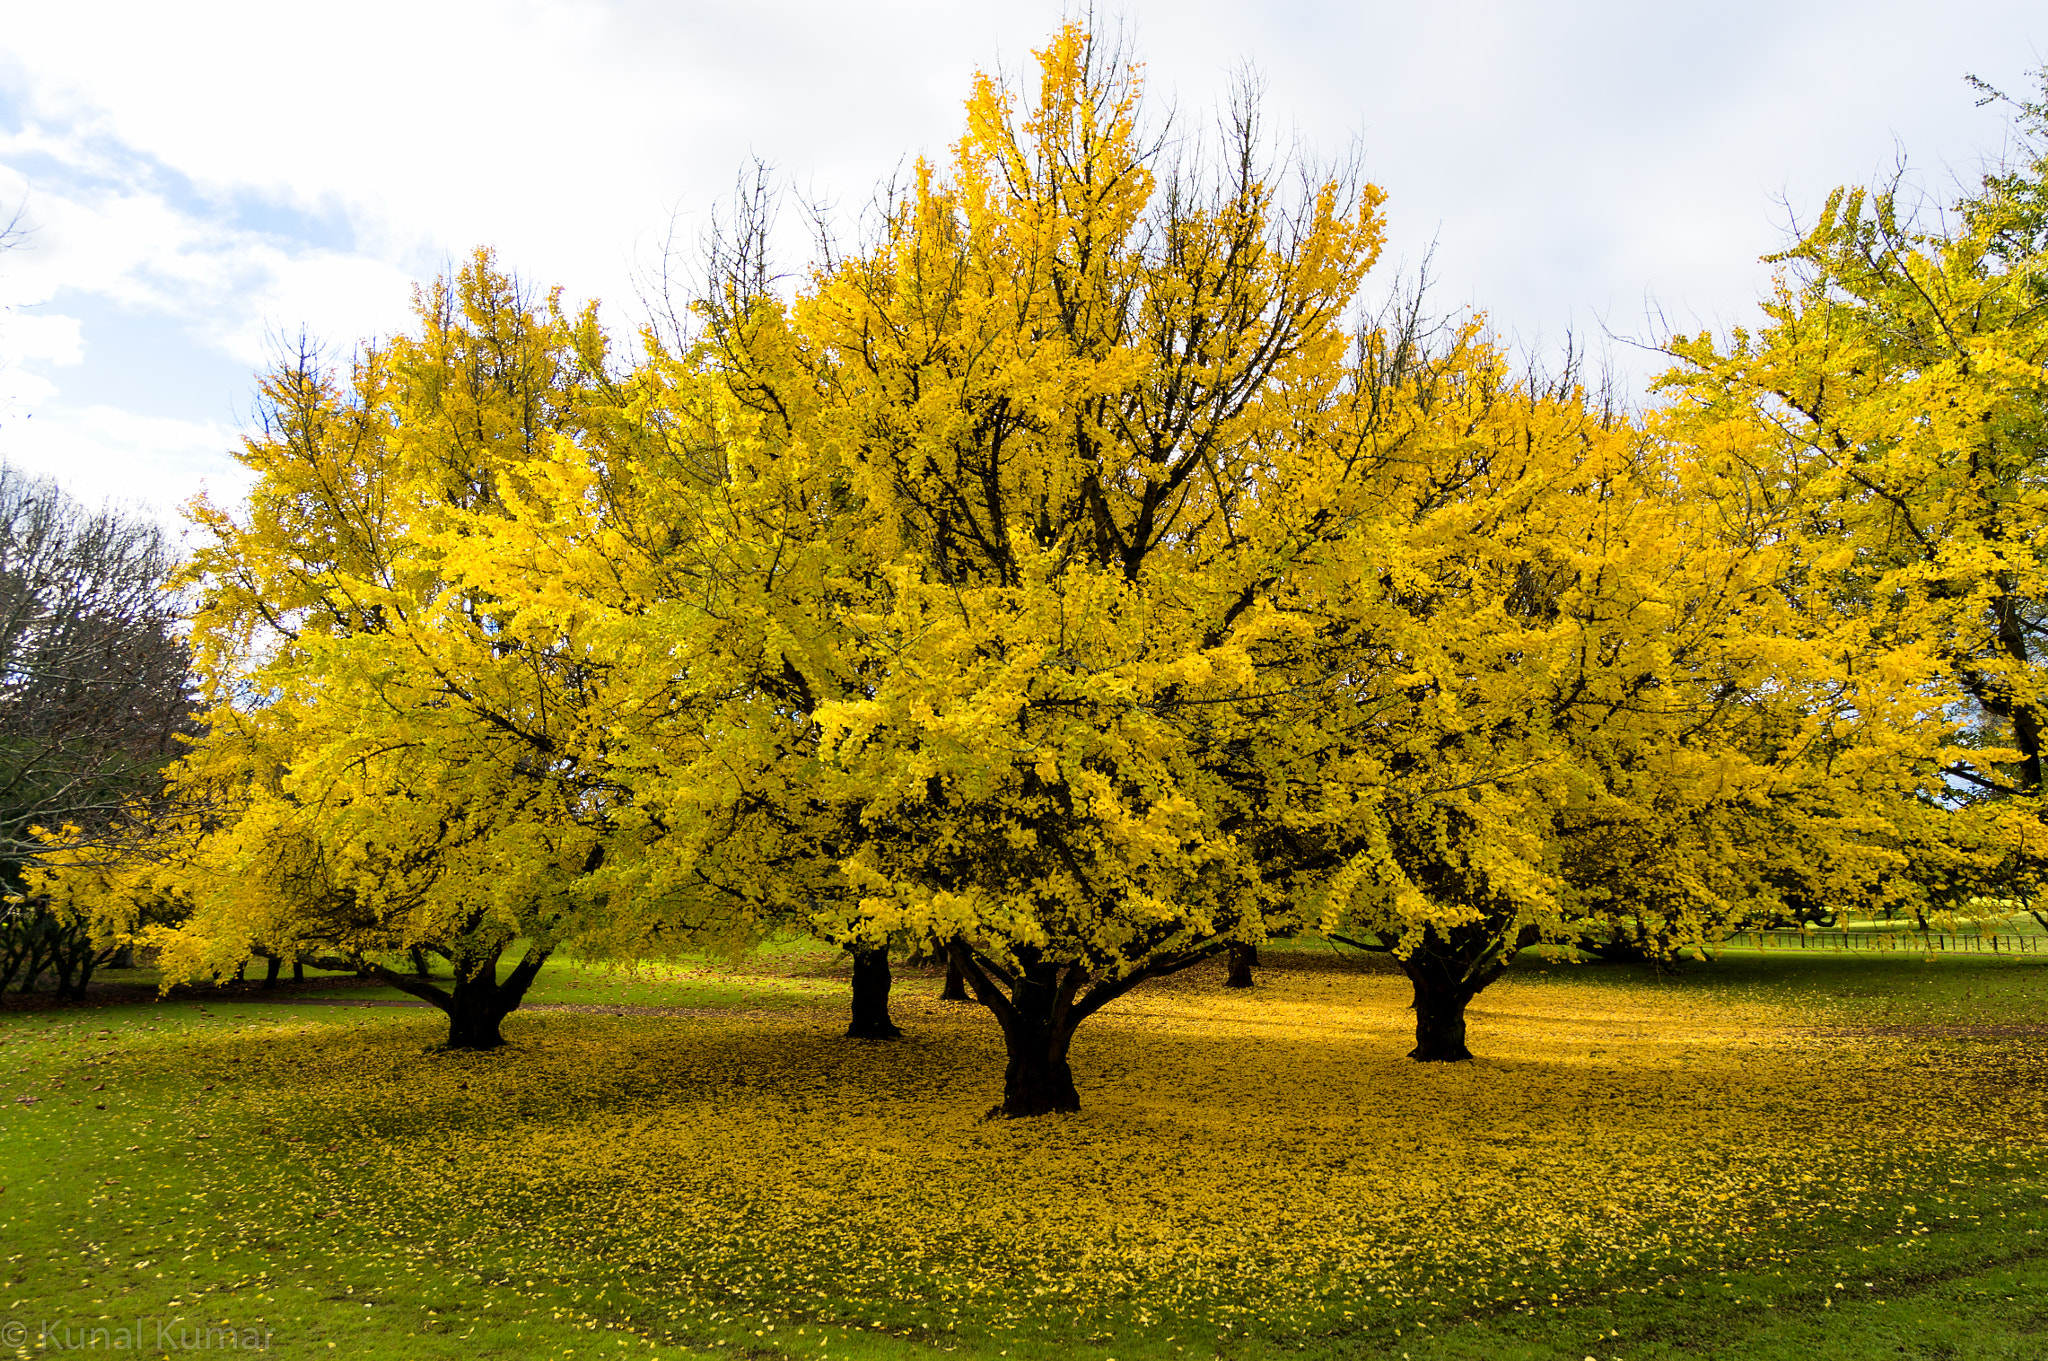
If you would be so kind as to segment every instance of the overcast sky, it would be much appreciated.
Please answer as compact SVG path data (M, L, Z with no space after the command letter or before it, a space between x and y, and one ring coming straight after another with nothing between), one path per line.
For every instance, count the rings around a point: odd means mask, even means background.
M636 321L635 279L656 261L673 224L690 241L753 157L805 194L855 210L908 156L946 154L976 68L1022 69L1068 8L1054 3L638 3L412 0L335 5L10 3L0 28L0 216L21 205L28 236L0 257L0 458L56 477L86 500L112 496L166 515L204 483L220 499L244 486L232 457L274 335L308 330L343 355L356 339L405 326L411 285L483 242L530 281L601 299L613 324ZM1244 65L1264 77L1267 119L1325 158L1359 146L1368 176L1387 190L1391 240L1379 286L1433 242L1442 303L1477 306L1526 346L1552 346L1566 332L1656 342L1668 327L1721 327L1747 320L1792 216L1811 213L1832 185L1887 176L1901 156L1935 199L1950 199L2008 147L2004 115L1975 107L1966 72L2024 94L2048 50L2048 19L2037 2L1822 0L1693 4L1491 0L1230 3L1138 0L1099 12L1133 36L1154 98L1173 103L1184 126L1206 118ZM1621 343L1616 369L1637 384L1655 362Z

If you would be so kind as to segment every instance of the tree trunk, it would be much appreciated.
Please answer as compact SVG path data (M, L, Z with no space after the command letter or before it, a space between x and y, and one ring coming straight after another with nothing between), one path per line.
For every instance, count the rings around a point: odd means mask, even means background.
M886 946L871 948L851 947L853 962L851 1023L845 1035L854 1038L895 1039L902 1033L889 1017L889 997L892 981Z
M454 976L452 988L444 990L433 982L377 964L366 966L364 970L388 985L442 1008L448 1019L449 1031L444 1048L452 1050L490 1050L502 1046L501 1020L517 1009L538 972L551 953L553 947L532 947L501 982L496 975L503 944L467 953L458 950L451 955Z
M445 1008L449 1027L445 1049L485 1051L500 1047L505 1043L500 1024L511 1008L500 1004L496 979L471 978L457 981Z
M1074 995L1090 979L1084 969L1036 960L1027 952L1017 972L1005 978L1011 995L1006 999L960 943L948 952L983 1003L996 1015L1005 1036L1006 1062L1003 1101L987 1113L987 1118L1024 1118L1081 1109L1067 1056L1073 1031L1085 1013L1073 1006Z
M1398 961L1412 985L1417 1043L1408 1056L1420 1062L1470 1061L1473 1057L1465 1042L1465 1011L1470 1000L1504 972L1514 950L1482 928L1454 929L1448 942L1432 926L1423 943L1408 958Z
M1466 1044L1464 1012L1471 996L1463 989L1431 978L1425 973L1410 974L1414 997L1413 1006L1416 1016L1416 1044L1408 1056L1420 1062L1470 1061L1473 1057Z
M414 971L416 977L425 978L431 975L430 967L424 952L421 947L416 945L410 948L409 952Z
M1074 1032L1084 1019L1148 979L1168 975L1199 964L1225 947L1215 940L1176 956L1161 958L1126 974L1095 979L1085 966L1047 961L1031 947L1012 947L1015 964L1005 967L956 938L948 947L949 958L962 973L975 998L990 1010L1003 1030L1007 1057L1003 1102L987 1111L987 1118L1025 1118L1081 1108L1067 1055Z
M957 962L953 961L949 953L944 985L940 1000L968 1002L973 1000L967 989L965 977Z
M1060 1112L1078 1112L1080 1105L1066 1051L1072 1032L1063 1036L1047 1033L1028 1037L1021 1043L1009 1043L1003 1102L988 1113L990 1118L1025 1118Z
M1224 986L1231 988L1250 988L1254 986L1252 968L1259 963L1256 947L1234 941L1228 948L1228 972Z
M59 936L51 957L51 970L56 980L56 990L60 996L73 996L73 987L79 961L75 946L76 942L67 938L71 934L68 930Z
M277 987L283 963L283 957L273 954L267 957L266 975L262 986L267 990Z
M26 928L27 946L22 959L23 975L17 991L24 994L32 992L39 976L52 962L55 948L54 931L46 915L39 914Z
M293 962L293 975L295 983L303 983L305 979L305 961L301 958L295 958Z
M68 985L68 993L72 1000L83 1001L92 978L97 970L104 967L118 955L118 946L100 949L89 945L79 961L76 976Z
M1013 997L1014 1016L1005 1024L1006 1060L1003 1102L988 1113L991 1118L1025 1118L1081 1109L1068 1058L1075 1022L1067 1018L1072 989L1063 987L1057 966L1039 965L1019 979Z

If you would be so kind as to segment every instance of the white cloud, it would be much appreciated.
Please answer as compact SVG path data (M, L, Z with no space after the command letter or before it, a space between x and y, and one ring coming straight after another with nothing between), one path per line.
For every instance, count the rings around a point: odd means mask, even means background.
M87 503L111 502L151 514L169 524L177 524L176 508L202 489L216 501L232 502L246 493L250 478L230 452L239 445L235 431L227 425L145 416L105 406L89 406L0 423L0 459L28 472L53 478L72 496Z
M907 156L946 153L976 67L1017 71L1072 5L1063 0L724 3L694 0L360 0L341 22L330 9L243 0L16 6L0 36L0 80L17 124L0 130L0 162L29 172L34 242L0 258L0 301L37 302L76 292L182 321L186 343L257 366L272 334L306 329L337 347L406 323L407 285L484 242L531 280L606 299L614 323L632 320L634 281L678 209L687 243L753 156L850 215ZM1416 261L1434 237L1444 303L1473 303L1525 339L1570 329L1655 335L1646 299L1683 324L1724 324L1744 317L1768 274L1756 257L1784 242L1777 197L1809 212L1829 185L1882 172L1902 144L1939 184L1950 167L1967 179L2004 136L2000 114L1973 108L1965 70L2024 91L2045 30L2033 0L1954 0L1937 24L1909 0L1729 0L1715 7L1652 6L1625 0L1534 7L1521 0L1296 0L1251 9L1233 0L1126 0L1134 36L1154 92L1199 125L1245 60L1264 72L1271 124L1328 153L1362 141L1367 173L1390 191L1391 263ZM44 420L80 428L61 391L105 393L117 385L20 377L4 379ZM90 370L108 322L69 303ZM0 207L22 184L0 170ZM1636 376L1655 361L1622 354Z
M272 360L274 340L295 335L302 329L328 349L344 353L358 342L402 328L410 322L413 275L387 262L329 251L292 254L267 244L243 251L241 259L254 281L240 294L236 311L211 318L203 334L218 348L255 368Z
M80 319L60 314L33 314L15 311L0 317L0 366L12 365L23 360L35 360L61 365L82 363L84 351Z

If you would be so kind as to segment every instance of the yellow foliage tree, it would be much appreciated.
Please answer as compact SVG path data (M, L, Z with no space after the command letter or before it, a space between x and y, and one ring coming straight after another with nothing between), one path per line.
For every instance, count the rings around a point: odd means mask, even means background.
M2041 663L2048 632L2048 480L2048 216L2042 209L2044 107L2018 105L2030 152L2018 168L1993 176L1945 217L1914 219L1896 186L1837 189L1809 230L1775 260L1781 271L1759 329L1674 341L1680 364L1663 382L1679 396L1694 439L1743 463L1742 493L1777 508L1807 588L1806 632L1838 646L1927 658L1948 722L1921 733L1919 778L1880 835L1911 869L1892 896L1917 910L1951 908L1976 895L2033 897L2048 858L2039 813L2048 694Z
M1463 1005L1524 942L1574 942L1607 899L1561 872L1567 838L1630 822L1650 834L1743 807L1808 820L1815 743L1840 706L1786 702L1800 739L1734 754L1722 748L1756 713L1736 700L1785 685L1771 644L1777 565L1756 533L1687 514L1691 472L1652 432L1597 416L1575 389L1532 389L1474 329L1425 362L1413 328L1353 327L1348 314L1380 243L1379 192L1341 176L1311 177L1287 200L1243 107L1212 172L1147 150L1137 74L1072 27L1041 52L1034 98L982 79L948 169L922 163L864 248L825 261L787 302L728 270L696 353L667 360L667 429L699 432L661 498L667 538L688 537L695 564L641 609L636 590L607 590L611 651L661 659L616 741L640 810L664 830L602 873L677 893L692 883L801 911L829 938L943 947L1002 1026L1009 1051L1002 1114L1075 1108L1068 1047L1081 1021L1143 981L1297 924L1346 933L1401 959L1417 989L1418 1059L1464 1058ZM1706 884L1667 909L1700 942L1734 899ZM577 579L631 578L598 553Z
M1882 869L1873 853L1847 839L1841 812L1871 775L1838 756L1848 732L1920 721L1908 686L1872 690L1860 711L1838 693L1845 660L1786 646L1797 619L1774 526L1724 503L1717 460L1663 428L1594 403L1573 381L1512 376L1500 354L1469 331L1433 357L1378 337L1378 401L1330 429L1369 458L1375 515L1363 559L1375 569L1374 653L1351 666L1316 751L1321 778L1286 837L1309 920L1337 940L1393 955L1413 985L1418 1061L1468 1059L1463 1011L1523 947L1627 946L1652 955L1708 950L1734 925L1826 877L1828 892L1863 891ZM1328 799L1336 778L1370 798L1375 816L1346 821Z
M1283 167L1262 168L1249 109L1234 123L1220 166L1167 165L1142 142L1138 75L1072 27L1041 52L1035 100L983 78L948 171L922 163L866 248L823 263L793 301L750 290L741 270L708 302L702 347L668 362L669 429L701 431L701 457L672 460L661 515L693 548L696 566L643 611L630 590L592 590L613 606L614 650L661 657L652 692L621 727L616 760L637 770L635 804L664 834L601 872L656 897L706 889L800 912L827 938L876 945L894 940L948 951L1004 1028L1010 1059L1002 1110L1016 1116L1076 1106L1066 1050L1078 1022L1139 983L1266 933L1268 912L1286 910L1241 831L1253 798L1203 757L1246 740L1239 709L1294 627L1269 596L1287 575L1334 570L1316 555L1352 531L1343 459L1299 437L1344 387L1345 314L1380 244L1376 189L1331 176L1282 201ZM633 574L594 560L579 581Z
M1855 605L1817 565L1759 467L1757 423L1705 398L1651 422L1608 413L1572 383L1520 378L1474 323L1428 346L1416 319L1358 323L1352 309L1382 241L1377 189L1267 158L1247 100L1209 153L1146 140L1139 72L1071 25L1039 52L1033 91L978 79L948 164L921 163L860 248L823 258L791 298L775 297L745 253L720 273L695 343L614 374L593 316L529 306L486 256L422 297L420 330L362 358L344 389L300 363L270 380L273 425L244 454L260 481L246 518L201 505L199 656L216 684L213 732L185 769L225 813L180 854L195 910L180 960L272 942L322 942L450 1010L452 1044L485 1045L558 941L633 953L795 921L871 960L893 943L945 952L1004 1031L1006 1116L1078 1108L1068 1055L1078 1025L1146 980L1304 926L1393 954L1415 988L1418 1060L1465 1059L1464 1008L1520 948L1599 935L1707 949L1729 924L1798 892L1865 892L1887 863L1885 809L1911 797L1935 657L1912 640L1844 631ZM420 943L450 955L453 992L381 968L375 952ZM530 945L503 984L496 962L515 937Z
M552 949L571 939L590 949L642 947L655 922L569 890L600 864L620 799L600 763L605 656L520 610L498 592L494 529L531 495L518 470L561 441L614 451L633 438L593 311L568 316L555 296L536 306L482 251L456 276L418 294L419 330L359 356L343 385L303 355L265 380L266 424L240 455L257 479L245 516L200 501L191 512L208 537L188 570L202 603L193 622L196 651L211 688L210 730L177 776L195 816L159 858L178 868L195 911L166 947L166 978L200 976L252 948L330 951L447 1011L452 1047L490 1047ZM422 946L451 962L450 988L384 967L379 952ZM522 953L502 979L498 963L516 941ZM581 525L580 507L554 507Z

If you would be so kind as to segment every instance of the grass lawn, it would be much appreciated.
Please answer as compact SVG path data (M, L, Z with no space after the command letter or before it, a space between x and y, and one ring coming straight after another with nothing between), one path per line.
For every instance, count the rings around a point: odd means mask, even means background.
M439 1013L241 996L0 1013L0 1346L36 1355L137 1329L142 1353L262 1335L283 1356L1298 1357L1623 1358L2044 1357L2048 1349L2048 957L1736 951L1674 977L1525 958L1472 1008L1473 1065L1410 1064L1404 982L1376 962L1305 944L1272 951L1252 993L1222 990L1220 967L1143 988L1082 1028L1074 1055L1084 1111L1040 1121L983 1123L1000 1085L1001 1045L980 1008L939 1002L930 972L899 971L897 1043L844 1041L844 961L814 949L623 976L551 965L534 996L580 1008L513 1016L499 1054L438 1055Z

